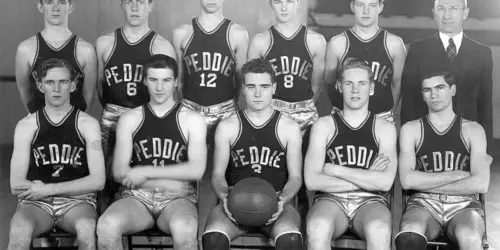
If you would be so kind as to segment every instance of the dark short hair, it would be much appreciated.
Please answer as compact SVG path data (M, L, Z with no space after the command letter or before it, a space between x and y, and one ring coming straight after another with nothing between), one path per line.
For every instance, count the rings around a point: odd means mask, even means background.
M73 3L75 1L73 0L66 0L70 3ZM40 4L43 4L43 1L45 0L39 0Z
M52 58L45 61L40 65L36 71L36 76L37 82L42 82L42 78L46 77L47 74L49 70L56 68L65 68L69 71L70 75L70 81L76 81L77 79L77 73L76 71L71 64L64 60L56 58Z
M276 74L274 69L272 65L269 61L262 58L257 58L249 61L243 65L242 70L242 72L243 78L246 74L251 73L255 73L259 74L266 73L270 75L272 83L275 83Z
M379 0L379 2L378 0L379 4L385 4L383 3L387 0ZM357 0L351 0L351 2L355 2Z
M149 69L170 69L173 71L174 77L176 80L178 76L178 67L177 63L175 59L169 56L161 54L155 54L150 57L145 61L144 68L145 77L147 77L148 68Z
M357 58L347 58L337 70L338 79L342 82L344 78L344 74L346 70L353 69L365 69L368 73L370 82L374 82L374 75L371 68L368 63L364 61Z
M441 70L439 71L434 71L426 74L422 76L421 80L421 84L423 84L423 80L424 81L431 78L439 76L443 77L445 81L450 87L457 84L458 79L458 75L455 72L447 70Z
M152 3L153 0L149 0L148 3ZM122 3L124 0L121 0Z

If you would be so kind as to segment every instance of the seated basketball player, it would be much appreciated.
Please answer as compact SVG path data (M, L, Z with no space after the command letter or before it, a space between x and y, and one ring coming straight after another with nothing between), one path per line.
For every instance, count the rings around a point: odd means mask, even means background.
M50 59L42 63L37 73L41 82L37 83L40 91L44 94L45 102L44 108L24 118L17 124L14 137L14 149L11 162L11 173L10 182L13 194L17 195L19 200L17 210L11 221L9 249L29 249L32 238L48 231L54 227L58 227L77 236L79 249L96 249L95 231L97 218L95 192L103 189L105 178L103 156L101 146L99 124L95 119L70 104L70 93L76 89L76 72L68 62L57 59Z
M453 97L456 93L457 76L448 72L439 72L425 76L422 85L422 92L424 100L428 107L428 115L416 120L408 122L402 127L400 140L401 152L399 162L400 177L403 189L411 191L401 223L401 231L396 237L396 249L413 250L426 249L427 241L432 240L441 235L446 235L452 241L457 243L462 250L469 250L482 249L482 238L485 231L483 215L484 211L478 199L478 193L487 193L490 179L490 166L492 159L486 152L486 138L484 129L478 123L464 119L453 111Z
M340 80L338 84L343 96L343 110L321 118L313 125L308 149L305 160L305 182L309 190L317 192L314 203L308 215L307 221L308 249L330 249L332 238L335 239L343 234L349 229L367 242L367 249L373 250L380 249L389 250L391 245L391 216L388 206L387 194L393 184L397 168L396 137L396 127L390 122L377 116L368 109L370 96L374 94L374 83L372 69L366 62L349 57L339 69Z
M269 62L263 59L255 59L246 63L242 69L244 80L242 92L246 100L247 108L221 122L216 129L215 140L214 167L212 178L212 183L214 190L220 201L209 216L202 239L203 249L220 250L230 250L230 242L250 229L239 225L234 220L227 207L227 199L230 188L242 179L250 177L259 177L269 182L279 194L278 210L264 227L260 228L262 232L273 238L277 250L289 250L302 249L302 237L300 231L300 217L293 204L293 199L302 184L301 171L302 162L300 129L296 122L271 107L272 97L276 89L275 76L274 70ZM268 162L263 166L262 162ZM274 160L269 158L274 156Z
M144 68L145 76L144 83L147 87L151 98L149 102L123 114L118 121L116 143L113 162L113 175L116 181L124 186L120 199L111 205L99 219L97 231L99 248L116 250L123 248L121 241L122 235L142 231L157 225L160 230L173 236L174 249L198 249L197 236L198 224L196 203L197 199L196 182L200 180L205 170L206 158L206 126L202 116L184 107L173 98L178 82L178 72L176 60L166 55L154 55L146 61Z

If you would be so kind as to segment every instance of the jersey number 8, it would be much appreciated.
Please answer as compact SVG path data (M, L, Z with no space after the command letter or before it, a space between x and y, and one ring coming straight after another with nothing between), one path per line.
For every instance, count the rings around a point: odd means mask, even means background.
M284 80L284 87L287 88L292 88L294 84L293 82L294 78L294 76L292 75L285 75Z
M137 84L134 82L128 82L127 85L127 95L130 96L135 96L137 93Z
M205 74L207 73L203 73L199 76L201 77L201 81L200 86L205 87L216 87L216 82L217 76L215 73L211 73Z

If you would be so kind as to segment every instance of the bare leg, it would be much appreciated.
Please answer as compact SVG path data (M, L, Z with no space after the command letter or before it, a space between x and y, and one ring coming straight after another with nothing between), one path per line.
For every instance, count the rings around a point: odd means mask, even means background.
M448 236L452 241L457 242L461 250L478 250L482 249L482 239L485 232L483 217L480 216L475 210L468 209L461 212L454 217L450 222L448 226L447 232Z
M31 240L39 235L48 231L53 227L53 223L52 218L46 211L34 205L30 204L21 204L11 220L9 240L8 250L26 250L30 248Z
M158 227L163 231L172 235L174 243L174 250L198 250L198 241L197 237L198 233L198 212L194 203L186 199L176 199L169 203L167 207L163 211L157 220Z
M326 199L322 199L315 202L310 211L307 218L307 249L312 250L330 250L332 238L338 238L347 230L349 221L348 217L337 203Z
M72 208L67 212L63 216L59 227L64 230L73 234L77 236L78 245L80 250L92 250L96 249L96 233L97 213L93 206L87 203L81 203Z
M378 202L376 203L366 204L360 208L353 221L353 227L355 232L359 234L360 237L366 240L368 250L390 250L391 244L392 225L391 222L391 214L388 208L384 205Z

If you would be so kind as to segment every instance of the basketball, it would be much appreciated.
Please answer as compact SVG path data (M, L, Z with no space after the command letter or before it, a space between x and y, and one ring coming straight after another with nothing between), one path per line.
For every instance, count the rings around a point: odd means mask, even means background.
M271 218L273 214L277 212L277 207L278 197L274 189L271 184L261 178L251 177L252 178L247 178L240 181L233 187L229 194L228 201L228 209L233 216L234 219L239 223L246 226L263 226Z

